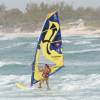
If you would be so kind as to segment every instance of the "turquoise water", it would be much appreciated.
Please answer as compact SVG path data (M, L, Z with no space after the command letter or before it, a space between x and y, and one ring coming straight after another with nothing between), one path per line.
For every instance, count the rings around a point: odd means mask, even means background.
M97 35L85 35L69 36L63 37L63 47L64 59L65 67L57 73L55 75L51 76L49 81L51 90L48 91L44 85L42 90L38 89L38 85L36 84L31 88L25 91L18 89L15 84L18 82L28 85L30 84L31 72L31 64L33 59L35 48L36 48L37 38L31 37L16 37L10 38L4 37L0 37L0 100L35 100L33 99L42 100L100 100L100 35L96 34Z

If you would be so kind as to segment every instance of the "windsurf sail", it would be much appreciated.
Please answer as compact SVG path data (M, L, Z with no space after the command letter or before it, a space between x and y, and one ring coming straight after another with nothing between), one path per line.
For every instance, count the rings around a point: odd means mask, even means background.
M42 73L39 69L40 63L39 61L41 52L43 55L43 57L41 58L44 58L51 62L52 64L50 65L51 71L50 75L54 74L56 72L64 66L64 59L62 51L62 41L61 34L60 25L59 21L58 12L54 12L49 14L48 15L46 19L45 23L40 36L39 39L36 50L32 66L32 71L31 82L31 86L37 82L43 79L43 71ZM44 63L48 64L48 63L46 60ZM43 59L41 59L42 62Z

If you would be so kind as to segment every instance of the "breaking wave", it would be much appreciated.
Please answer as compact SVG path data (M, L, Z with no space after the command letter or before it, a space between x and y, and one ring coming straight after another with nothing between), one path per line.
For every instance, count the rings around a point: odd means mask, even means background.
M94 49L87 49L75 51L64 51L65 55L66 53L69 54L82 53L93 52L100 51L100 48L96 48Z
M27 65L25 64L29 65L31 64L23 62L13 61L0 61L0 67L2 67L6 65L16 64L21 65Z

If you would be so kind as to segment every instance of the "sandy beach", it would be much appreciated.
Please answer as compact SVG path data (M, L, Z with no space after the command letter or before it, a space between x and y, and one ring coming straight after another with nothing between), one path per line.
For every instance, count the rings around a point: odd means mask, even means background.
M67 36L72 35L70 36L75 35L90 35L99 34L100 33L100 29L95 29L97 28L94 29L82 28L83 27L79 28L72 28L74 27L67 29L68 28L64 28L62 29L61 27L61 32L62 36ZM34 37L32 36L37 37L41 34L41 32L42 28L41 30L37 30L33 32L28 33L30 32L26 33L28 32L19 32L15 33L17 32L11 33L6 33L0 32L0 37L5 37L10 38L14 37L12 38L17 37Z

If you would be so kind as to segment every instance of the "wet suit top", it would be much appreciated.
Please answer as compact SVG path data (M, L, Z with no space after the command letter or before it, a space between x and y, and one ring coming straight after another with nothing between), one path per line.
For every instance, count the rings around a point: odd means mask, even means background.
M43 72L43 76L44 78L48 78L49 74L51 71L51 69L49 68L45 68L45 70Z

